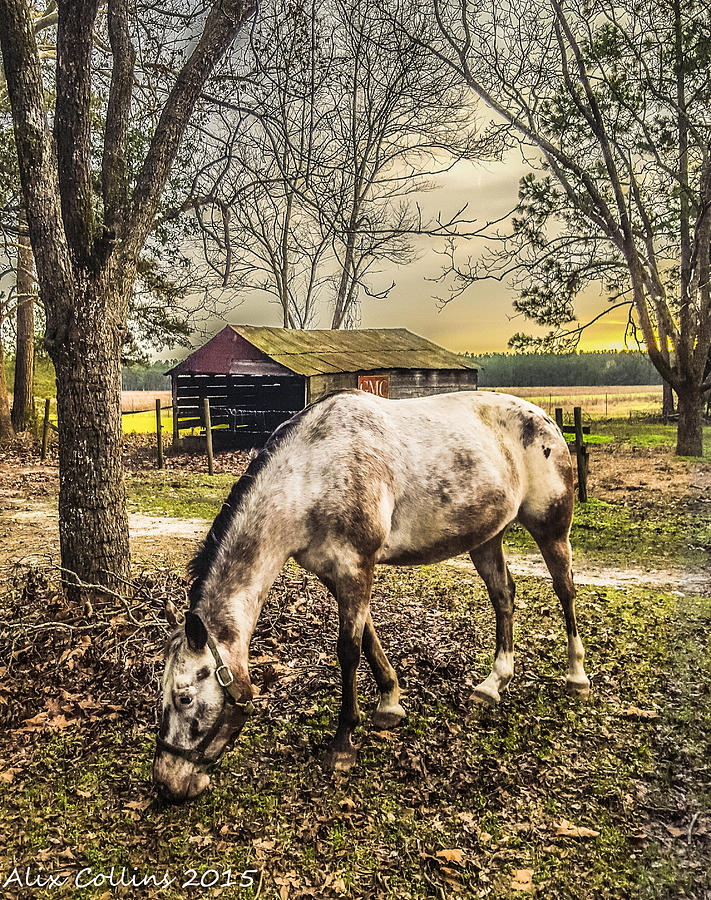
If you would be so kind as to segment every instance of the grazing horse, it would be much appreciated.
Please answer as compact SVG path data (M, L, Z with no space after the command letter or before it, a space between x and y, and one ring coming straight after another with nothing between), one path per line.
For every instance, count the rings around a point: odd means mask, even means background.
M404 400L387 400L359 391L342 391L321 398L278 428L235 485L190 566L190 608L183 627L169 641L163 686L162 717L154 765L154 780L162 796L175 801L193 798L210 783L206 770L233 740L253 710L248 661L249 644L267 593L289 557L317 576L337 598L339 617L337 652L342 674L342 701L336 732L327 759L337 769L349 769L357 755L350 736L359 719L356 672L363 650L381 693L373 721L380 727L392 727L403 718L398 678L378 639L369 610L375 564L414 565L436 563L467 551L486 585L496 613L496 651L492 671L474 691L478 700L495 704L513 676L513 617L515 588L501 543L506 528L517 519L537 541L563 608L568 635L568 690L585 696L589 689L576 622L569 533L573 511L573 473L567 444L553 421L539 408L513 396L490 392L462 392Z

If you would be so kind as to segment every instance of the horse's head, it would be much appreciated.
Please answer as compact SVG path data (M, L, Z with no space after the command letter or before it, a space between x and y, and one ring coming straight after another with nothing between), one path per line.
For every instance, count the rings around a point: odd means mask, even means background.
M174 803L194 798L209 785L208 767L215 763L242 728L253 709L251 701L252 691L246 674L237 675L229 666L225 648L220 649L197 613L187 612L184 629L175 632L168 645L163 683L162 716L153 769L153 780L162 797Z

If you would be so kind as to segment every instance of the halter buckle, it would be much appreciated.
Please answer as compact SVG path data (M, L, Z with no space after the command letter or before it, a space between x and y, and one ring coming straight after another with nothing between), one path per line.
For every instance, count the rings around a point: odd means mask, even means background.
M223 663L219 666L217 668L215 672L215 676L218 682L223 689L228 688L234 681L234 677L228 666ZM223 680L221 673L223 669L229 677L229 680Z

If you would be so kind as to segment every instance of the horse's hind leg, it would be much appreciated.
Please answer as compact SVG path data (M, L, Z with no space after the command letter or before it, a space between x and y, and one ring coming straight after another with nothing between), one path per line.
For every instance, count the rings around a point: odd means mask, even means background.
M496 650L494 664L490 675L475 688L475 698L487 703L497 703L500 699L500 691L507 687L513 675L514 668L513 657L513 621L515 585L507 566L502 545L503 532L485 544L469 552L477 570L487 587L496 615Z
M362 647L371 668L380 693L380 699L373 717L374 724L378 727L386 729L394 727L404 718L405 712L400 703L400 688L396 672L390 663L381 645L373 624L371 615L368 614L363 634Z
M584 697L589 693L590 683L583 666L584 648L577 629L575 602L576 595L572 571L572 552L568 537L546 537L532 533L537 542L552 577L554 591L560 600L564 613L568 642L568 673L566 679L566 687L568 692Z
M376 632L370 613L368 613L363 632L362 643L362 649L373 673L380 695L378 706L374 714L373 720L376 727L387 729L394 727L407 715L400 704L400 689L397 675L383 649ZM333 596L337 599L337 588L335 582L326 575L322 573L321 580Z

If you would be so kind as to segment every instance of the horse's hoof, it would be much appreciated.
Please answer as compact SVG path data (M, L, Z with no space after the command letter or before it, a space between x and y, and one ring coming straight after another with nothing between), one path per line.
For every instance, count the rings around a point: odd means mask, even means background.
M493 694L479 688L475 688L473 694L473 700L480 705L489 706L493 707L500 701L500 697L499 693Z
M357 752L355 748L350 748L346 750L329 750L326 755L325 760L325 767L333 771L338 771L345 772L350 770L356 762Z
M406 715L405 711L399 703L382 709L376 708L373 717L373 723L375 727L381 730L389 730L399 725Z
M569 695L584 699L588 698L590 693L590 684L589 679L585 676L568 676L566 680L566 691Z

